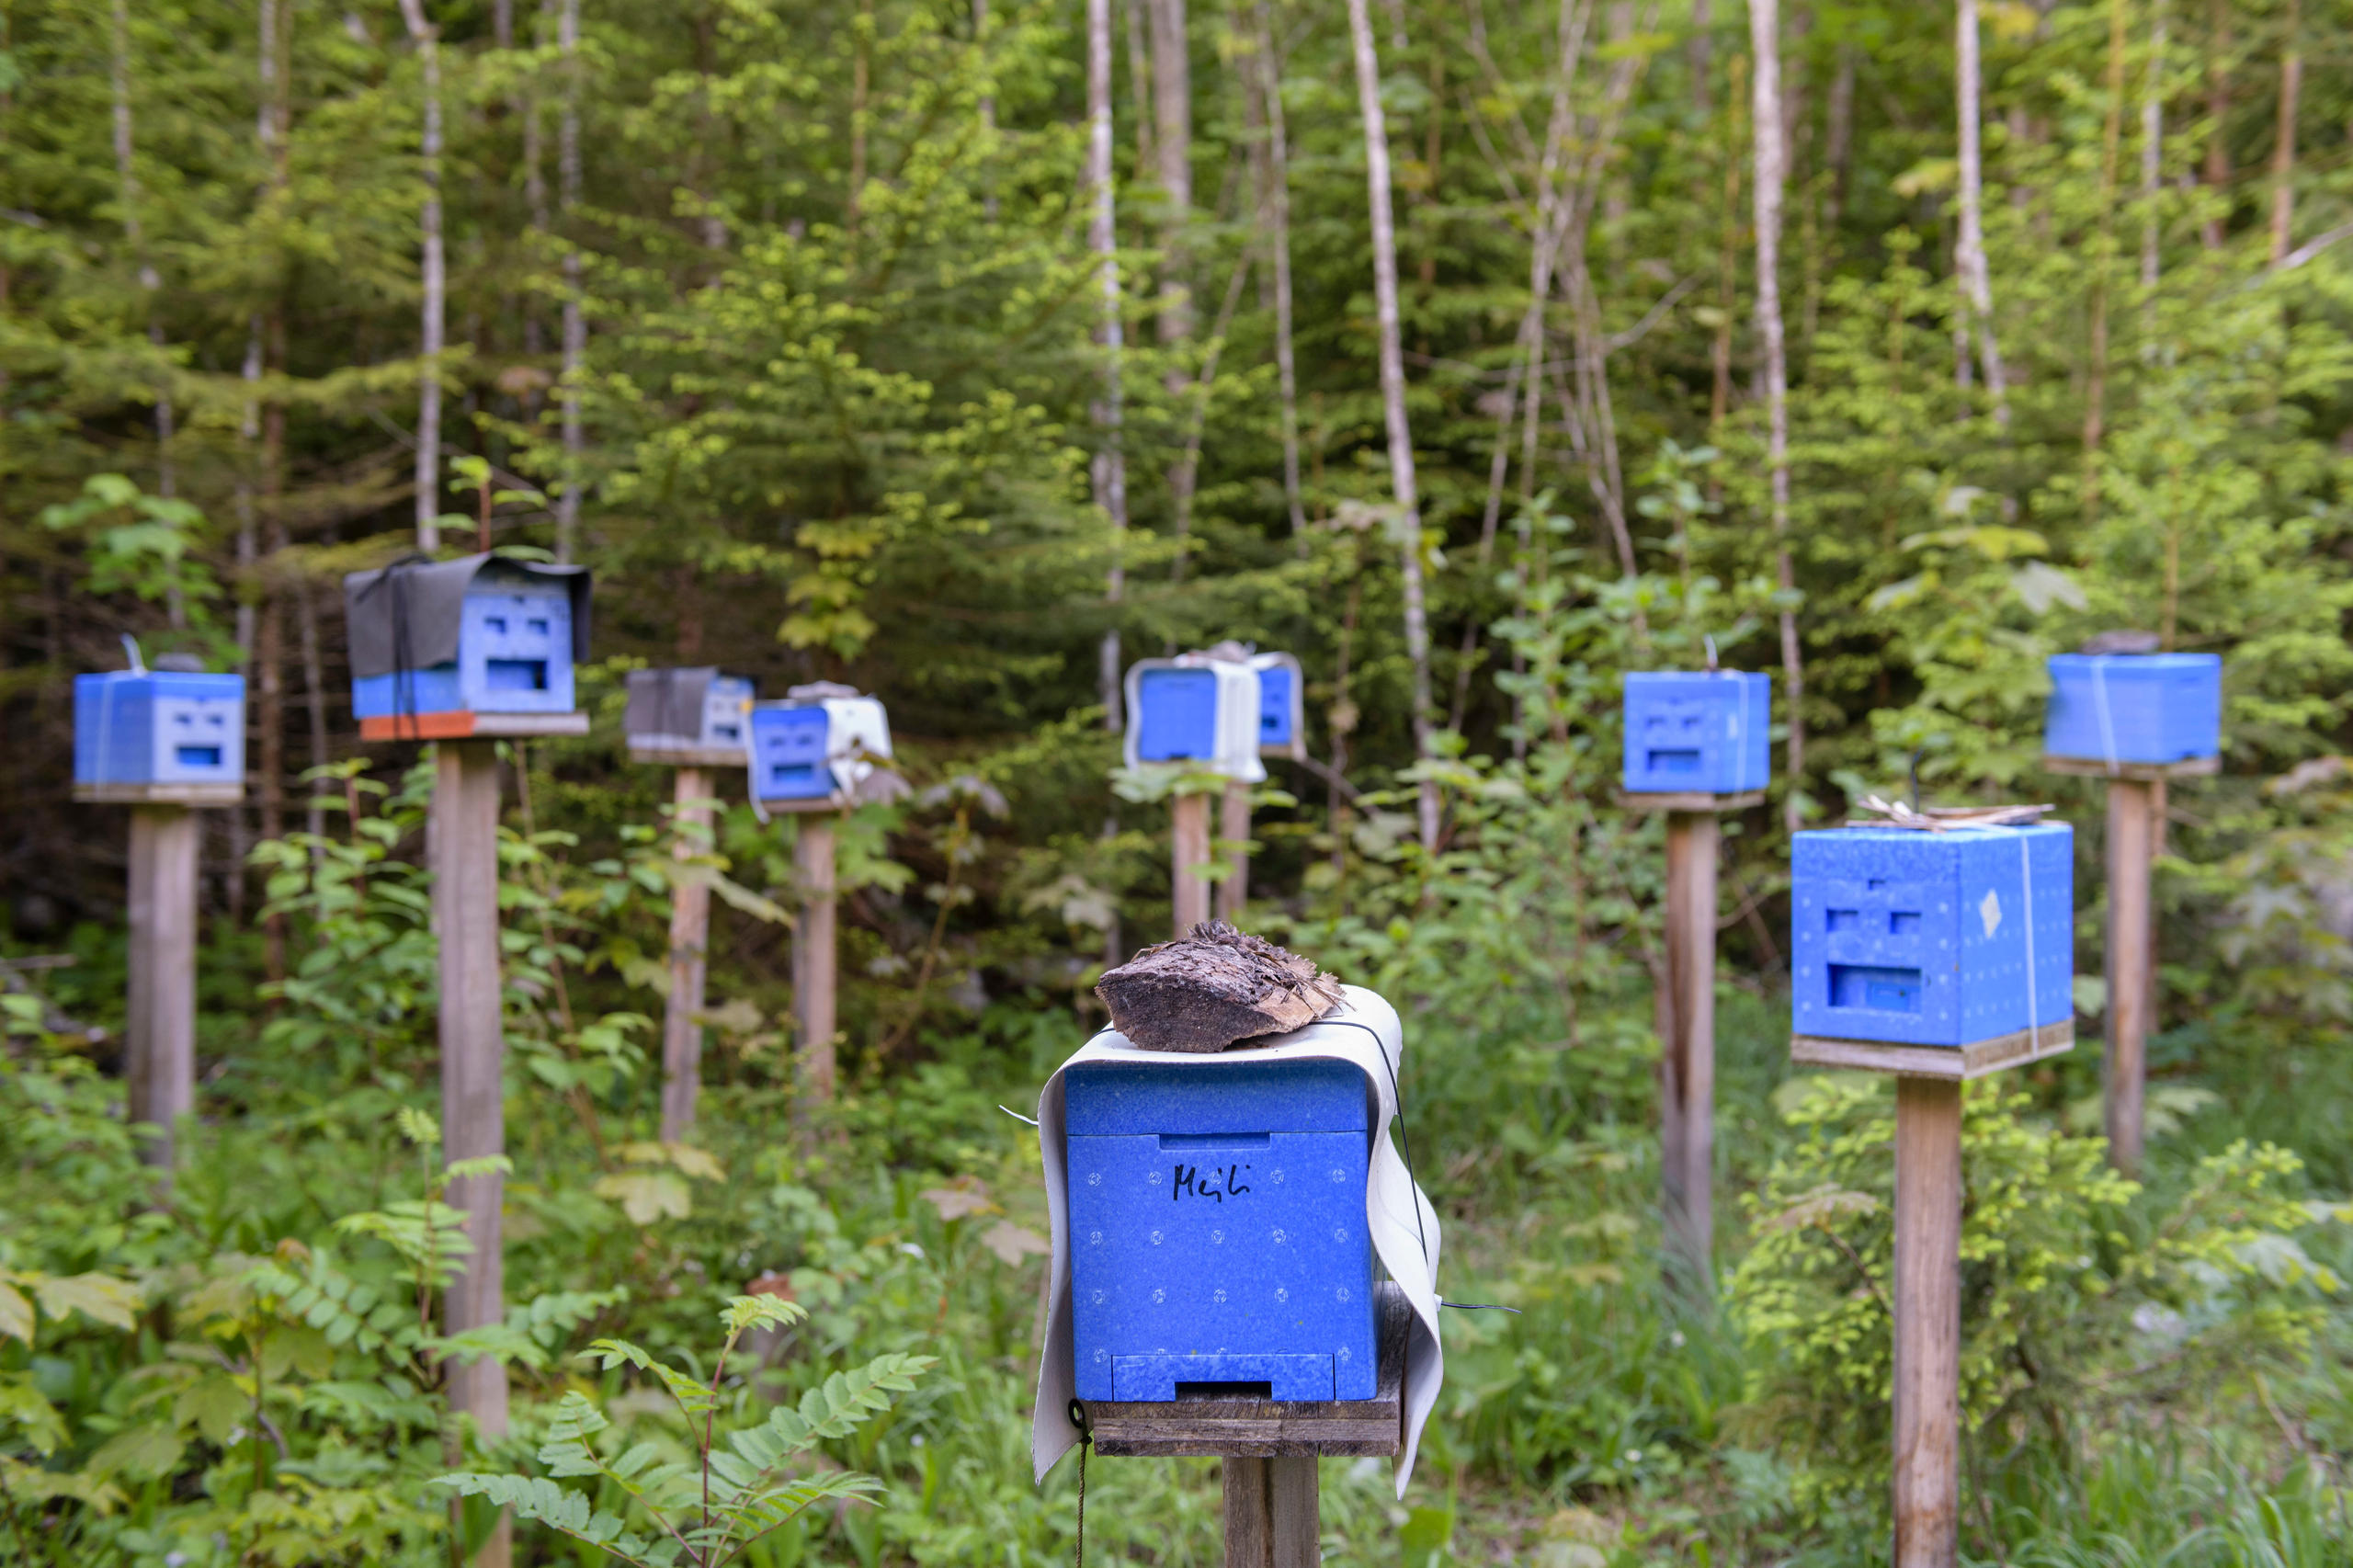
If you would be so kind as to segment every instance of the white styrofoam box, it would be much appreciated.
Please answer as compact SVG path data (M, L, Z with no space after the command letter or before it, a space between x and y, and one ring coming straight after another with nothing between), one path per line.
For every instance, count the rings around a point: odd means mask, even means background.
M1261 699L1258 673L1249 664L1189 653L1172 659L1143 659L1130 666L1124 682L1128 718L1122 750L1127 766L1185 761L1238 781L1255 783L1267 778L1260 754Z

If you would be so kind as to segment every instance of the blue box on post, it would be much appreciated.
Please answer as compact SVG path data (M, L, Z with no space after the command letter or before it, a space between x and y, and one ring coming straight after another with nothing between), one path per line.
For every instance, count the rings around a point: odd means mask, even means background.
M2053 687L2046 713L2045 755L2097 762L2168 765L2220 754L2221 656L2203 653L2105 654L2054 654L2047 663Z
M1143 659L1130 666L1123 683L1129 713L1122 759L1127 767L1188 761L1237 781L1256 783L1267 776L1260 757L1263 714L1261 674L1245 660L1190 653L1173 659Z
M856 694L850 687L828 685L792 688L785 701L755 703L748 711L750 788L756 801L772 803L842 801L873 773L875 760L891 758L892 749L886 712L879 699Z
M632 749L652 752L745 752L748 743L748 714L756 691L750 677L727 674L712 667L665 668L634 670L628 674L623 729Z
M571 714L574 708L574 665L587 655L589 577L586 570L477 554L449 562L402 563L345 578L353 676L353 708L364 739L435 738L471 735L474 714L529 715Z
M1765 789L1769 779L1770 678L1762 673L1714 672L1635 672L1624 676L1622 785L1628 793L1683 792L1733 794Z
M2073 1020L2073 831L2063 824L1958 828L1937 831L1870 826L1800 832L1792 841L1793 1027L1799 1036L1955 1048Z
M1065 1073L1068 1184L1076 1388L1080 1399L1163 1403L1191 1394L1298 1401L1365 1400L1376 1395L1375 1278L1366 1208L1370 1129L1369 1084L1355 1065L1324 1060L1188 1066L1089 1062Z
M1304 678L1297 656L1285 653L1264 653L1252 655L1250 665L1258 675L1260 694L1259 748L1262 756L1304 757Z
M74 684L74 783L79 786L122 785L241 785L244 775L244 676L152 669L78 676Z

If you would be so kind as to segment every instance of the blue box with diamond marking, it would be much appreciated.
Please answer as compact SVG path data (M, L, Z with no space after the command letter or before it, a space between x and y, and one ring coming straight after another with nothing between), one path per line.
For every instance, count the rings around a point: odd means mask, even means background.
M1358 1067L1340 1061L1288 1061L1189 1065L1087 1062L1064 1073L1076 1389L1082 1400L1165 1402L1186 1395L1305 1401L1370 1400L1377 1391L1373 1256L1365 1217L1371 1124L1370 1084Z
M1765 789L1769 779L1770 677L1762 673L1720 672L1631 672L1624 677L1622 786L1628 793L1692 792L1731 794Z
M1956 1048L2073 1018L2073 833L2064 824L2024 827L1958 828L1937 832L1871 826L1802 832L1792 838L1793 1032L1803 1036Z
M2161 766L2219 755L2222 659L2207 653L2105 655L2061 654L2047 660L2052 690L2046 714L2045 753L2061 757Z

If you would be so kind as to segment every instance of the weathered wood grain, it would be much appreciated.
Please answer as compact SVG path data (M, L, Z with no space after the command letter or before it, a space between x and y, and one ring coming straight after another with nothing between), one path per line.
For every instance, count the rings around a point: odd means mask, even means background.
M1793 1036L1790 1059L1796 1064L1869 1071L1952 1082L1971 1080L2067 1052L2075 1041L2073 1019L1952 1048Z

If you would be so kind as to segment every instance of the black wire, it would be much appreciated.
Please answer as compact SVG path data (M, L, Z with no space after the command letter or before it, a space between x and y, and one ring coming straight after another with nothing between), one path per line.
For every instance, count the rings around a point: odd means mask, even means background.
M1066 1408L1066 1415L1079 1430L1081 1456L1079 1460L1076 1534L1074 1556L1074 1568L1084 1568L1086 1483L1086 1462L1092 1441L1091 1424L1080 1401L1073 1396Z

